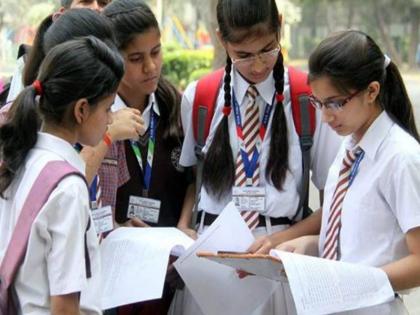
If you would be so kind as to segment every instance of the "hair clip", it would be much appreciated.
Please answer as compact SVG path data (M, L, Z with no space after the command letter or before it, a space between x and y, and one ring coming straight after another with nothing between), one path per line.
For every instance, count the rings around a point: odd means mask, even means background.
M391 58L386 54L384 54L384 68L386 69L389 65L391 62Z

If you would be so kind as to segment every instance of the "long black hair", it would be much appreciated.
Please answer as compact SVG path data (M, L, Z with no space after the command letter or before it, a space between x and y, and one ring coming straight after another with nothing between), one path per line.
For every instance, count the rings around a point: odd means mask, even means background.
M159 30L159 26L155 16L148 5L144 2L140 0L121 0L112 2L104 9L103 14L109 18L113 26L116 36L118 46L122 51L128 46L137 35L142 34L152 29ZM181 95L171 83L160 74L157 90L155 93L161 114L161 119L160 124L164 124L164 138L173 137L179 140L183 135L180 117L180 109Z
M0 167L0 195L4 198L4 193L13 180L29 152L34 146L37 140L37 133L41 119L47 123L55 125L69 126L75 124L73 116L69 114L75 103L82 98L86 98L91 106L95 106L101 99L116 92L124 71L124 63L116 47L111 43L106 44L94 37L90 36L76 40L68 41L51 49L41 65L37 79L42 87L42 92L37 101L37 89L32 85L25 88L13 103L8 121L0 129L0 154L2 158L2 163Z
M275 0L263 0L259 1L249 0L219 0L217 6L217 17L220 33L223 40L227 42L237 43L241 42L246 38L258 36L265 34L275 34L278 38L281 28L278 11ZM284 74L283 56L280 51L273 70L273 74L277 96L273 116L271 128L271 139L269 155L265 176L277 189L281 191L288 168L288 132L286 118L283 106ZM215 133L214 138L205 157L203 169L203 184L207 190L219 199L229 192L234 183L234 163L229 139L228 126L228 117L224 116ZM226 107L231 107L231 86L230 88L232 61L228 55L225 69L224 88L224 101Z
M367 88L371 82L376 81L380 83L379 105L389 114L391 118L419 142L420 138L416 126L411 102L409 98L403 81L397 66L391 61L387 65L385 56L379 47L370 36L360 31L352 30L336 32L321 42L310 56L309 63L309 80L312 81L323 76L328 77L334 86L340 91L350 94L350 90L357 90L361 91Z
M90 35L94 36L103 41L114 41L115 39L111 26L108 20L95 11L88 9L72 9L67 11L55 21L53 22L52 16L49 16L42 21L38 28L31 51L25 64L23 75L23 82L24 86L30 85L37 77L40 65L48 51L57 45L69 40Z

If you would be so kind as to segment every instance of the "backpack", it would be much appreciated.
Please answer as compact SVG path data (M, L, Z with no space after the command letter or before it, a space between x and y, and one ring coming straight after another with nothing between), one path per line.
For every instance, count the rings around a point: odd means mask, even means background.
M24 259L31 228L36 217L45 203L48 199L51 193L63 179L71 175L76 175L81 177L85 180L83 175L65 161L49 161L39 174L26 199L11 238L0 266L0 315L13 315L17 314L16 305L11 290L11 286L15 279L18 270Z
M292 67L288 67L289 82L293 119L296 131L299 137L302 154L302 163L303 175L300 193L300 200L298 208L292 221L295 222L301 212L302 219L310 215L312 212L308 205L309 191L310 151L312 146L316 123L316 114L315 109L310 103L308 97L311 93L311 90L307 83L307 74ZM198 81L195 94L192 113L194 137L196 141L195 153L198 159L197 168L196 193L196 205L195 209L197 210L202 179L203 161L204 157L201 151L205 145L214 113L220 88L223 82L224 72L223 67L205 76ZM194 211L192 222L192 226L195 226L198 211Z

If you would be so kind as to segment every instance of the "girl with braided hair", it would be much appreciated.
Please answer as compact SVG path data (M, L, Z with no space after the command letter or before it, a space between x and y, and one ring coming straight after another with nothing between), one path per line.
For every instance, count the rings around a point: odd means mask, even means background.
M296 216L299 203L299 192L302 179L302 154L292 115L288 69L284 64L280 43L281 18L274 0L219 0L217 5L218 37L226 51L227 55L223 84L220 89L208 137L202 152L204 156L201 195L198 205L199 217L199 232L212 223L229 201L234 200L243 205L240 195L253 198L260 205L254 209L238 207L242 215L256 237L286 230L300 216ZM340 140L327 126L321 123L321 116L317 114L310 161L313 183L321 192L324 187L329 166L337 152ZM186 134L181 155L181 164L185 166L197 165L196 144L193 133L194 126L191 116L197 83L193 82L187 87L182 100L182 121ZM274 299L259 309L257 313L272 314L286 314L284 299L280 297ZM248 194L257 190L260 197Z

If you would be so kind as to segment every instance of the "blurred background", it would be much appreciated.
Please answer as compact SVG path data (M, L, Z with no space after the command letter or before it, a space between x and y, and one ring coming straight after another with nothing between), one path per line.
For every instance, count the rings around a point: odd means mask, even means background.
M419 27L420 23L420 0L277 0L279 11L283 14L282 47L288 63L305 67L307 57L318 42L332 31L349 28L360 29L368 33L380 44L382 48L405 72L415 74L420 71ZM216 27L215 8L217 0L148 0L161 25L163 42L165 50L165 66L164 71L174 83L182 89L188 82L201 76L215 67L221 66L224 62L224 53L216 39L214 31ZM32 42L37 26L41 19L58 8L58 0L2 0L0 4L0 78L6 81L13 71L19 44Z
M276 0L279 10L283 16L283 21L281 45L287 64L306 69L307 58L316 45L331 32L350 28L364 30L379 43L383 51L399 66L415 109L417 123L420 127L420 0ZM215 69L224 65L225 55L215 36L216 23L215 10L217 0L149 0L148 3L154 11L161 26L164 51L164 74L182 91L188 83ZM59 0L0 0L0 92L3 84L9 81L15 67L18 48L21 43L31 44L40 21L59 7ZM420 294L418 290L404 298L411 315L420 315ZM312 193L311 204L314 209L319 205L316 195Z

